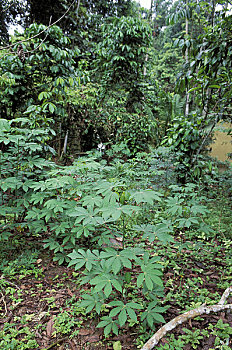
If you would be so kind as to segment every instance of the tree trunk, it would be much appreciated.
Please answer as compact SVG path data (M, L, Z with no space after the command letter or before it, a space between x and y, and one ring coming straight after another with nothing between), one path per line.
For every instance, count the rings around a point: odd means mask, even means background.
M189 30L188 10L188 0L186 0L186 15L185 32L186 38L188 38ZM185 112L185 116L188 116L189 112L190 96L189 92L188 91L188 85L186 88L186 101ZM186 66L188 65L189 61L189 49L190 48L186 47L185 56Z

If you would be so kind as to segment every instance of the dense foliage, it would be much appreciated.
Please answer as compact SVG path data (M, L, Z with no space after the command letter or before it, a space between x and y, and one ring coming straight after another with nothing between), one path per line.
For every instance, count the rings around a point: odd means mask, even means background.
M74 327L80 327L83 321L75 318L77 314L86 319L95 319L93 327L102 329L105 339L113 335L120 336L124 328L135 331L139 335L135 346L140 348L157 323L163 323L172 297L167 291L169 284L167 273L169 255L177 248L177 259L189 246L197 255L199 249L217 238L211 198L218 198L223 207L227 207L232 192L230 172L220 175L216 161L207 156L207 148L211 141L214 128L219 121L231 121L231 15L227 3L217 10L220 1L212 0L210 6L204 1L153 1L149 12L130 1L87 1L73 2L61 0L55 5L52 23L66 13L59 25L48 26L52 5L50 1L42 2L29 1L3 1L2 8L0 66L0 243L5 247L23 242L42 245L56 264L70 268L78 293L74 304L60 313L54 322L49 320L46 331L51 337L53 326L59 334L70 334ZM0 332L4 340L0 340L1 349L31 349L39 346L27 327L15 337L12 324L7 323ZM7 279L9 259L0 264L0 287L5 307L4 316L8 312L4 297L5 289L13 301L15 292L9 290L11 283ZM17 13L26 29L9 37L7 28ZM172 338L173 347L191 343L197 349L193 334L187 329L179 340ZM227 252L232 232L227 228L223 230L219 223L218 251L222 240ZM39 261L36 251L25 258L28 271L37 278L40 273L33 270L34 263ZM231 332L231 328L217 322L217 330ZM180 292L177 303L183 307L184 292ZM222 222L227 227L227 210ZM116 350L121 346L119 341L113 344ZM24 10L28 12L28 18L21 17ZM222 287L229 287L229 277ZM225 333L215 344L219 344Z

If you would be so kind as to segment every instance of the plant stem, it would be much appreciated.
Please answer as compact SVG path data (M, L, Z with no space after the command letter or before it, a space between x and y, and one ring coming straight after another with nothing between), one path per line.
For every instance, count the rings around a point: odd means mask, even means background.
M125 247L125 218L123 213L123 220L122 218L123 222L123 240L122 245L123 243L123 250Z

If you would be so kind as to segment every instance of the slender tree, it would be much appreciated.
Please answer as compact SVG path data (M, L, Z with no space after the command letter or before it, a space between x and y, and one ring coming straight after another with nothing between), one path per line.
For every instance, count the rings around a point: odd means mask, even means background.
M189 20L188 15L189 11L188 0L186 0L185 7L185 33L186 39L188 38L189 34ZM189 112L190 99L190 95L188 91L188 84L186 87L186 102L185 111L185 115L188 116ZM189 47L190 46L186 45L185 56L185 63L187 67L189 63Z

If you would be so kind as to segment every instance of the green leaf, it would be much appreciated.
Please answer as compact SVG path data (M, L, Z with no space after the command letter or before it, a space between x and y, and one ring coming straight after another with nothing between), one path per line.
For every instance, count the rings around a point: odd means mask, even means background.
M210 88L220 89L222 87L218 85L209 85L209 89Z
M106 326L107 324L108 326L109 321L107 320L103 321L100 321L97 326L97 328L102 328Z
M113 350L121 350L122 348L121 342L119 341L117 341L113 343Z
M121 327L126 323L127 318L127 314L125 308L124 309L123 308L119 314L118 318L119 324Z
M109 317L114 317L121 312L121 307L117 307L113 309L110 311Z
M110 325L109 323L104 329L104 335L106 336L110 334L112 327L111 323Z
M132 282L131 281L131 273L127 271L125 274L125 281L128 283Z
M118 328L116 322L117 321L111 320L113 319L107 316L103 316L101 321L98 323L97 328L103 328L104 326L104 333L106 337L112 330L113 332L113 333L117 335L118 333Z
M48 97L48 93L45 91L41 92L38 96L38 100L41 101L44 99L46 99Z
M139 275L137 279L137 285L138 289L143 283L144 279L144 273L143 273L139 274Z
M202 89L202 87L200 84L199 86L192 88L186 93L188 93L198 90Z
M115 322L112 324L112 330L114 334L118 335L118 327Z
M114 259L114 261L112 265L112 269L115 275L120 271L121 267L121 263L120 259Z
M162 282L161 278L160 278L157 276L152 274L150 277L154 283L162 287L163 286L163 282Z
M0 131L10 131L11 129L11 127L9 121L5 119L0 119Z
M151 327L149 328L153 328L153 324L154 320L152 314L148 314L146 318L149 326Z
M134 199L138 204L142 202L147 203L152 205L154 201L161 201L161 198L159 198L163 195L161 193L148 189L146 190L145 190L133 193L132 195L131 193L131 198L135 198Z
M106 297L110 297L109 296L112 292L112 285L110 280L106 285L104 289L104 294L105 292Z
M128 307L140 310L143 309L143 306L137 303L133 302L131 302L127 303L127 305Z
M136 322L137 321L137 317L135 311L132 309L128 307L127 308L127 313L131 320Z
M104 303L103 293L98 293L100 294L94 293L91 295L87 294L83 294L82 296L83 300L80 302L80 306L85 308L86 313L90 312L95 308L96 311L99 315L101 308L101 307Z
M48 106L49 104L49 111L52 113L55 111L56 107L53 103L49 103Z
M112 285L113 285L115 289L121 292L122 292L122 287L118 280L114 279L112 281Z
M153 311L152 315L155 321L163 323L165 323L165 321L162 315L158 313L154 312Z
M146 273L145 278L145 283L148 289L151 290L153 289L153 284L151 279Z

